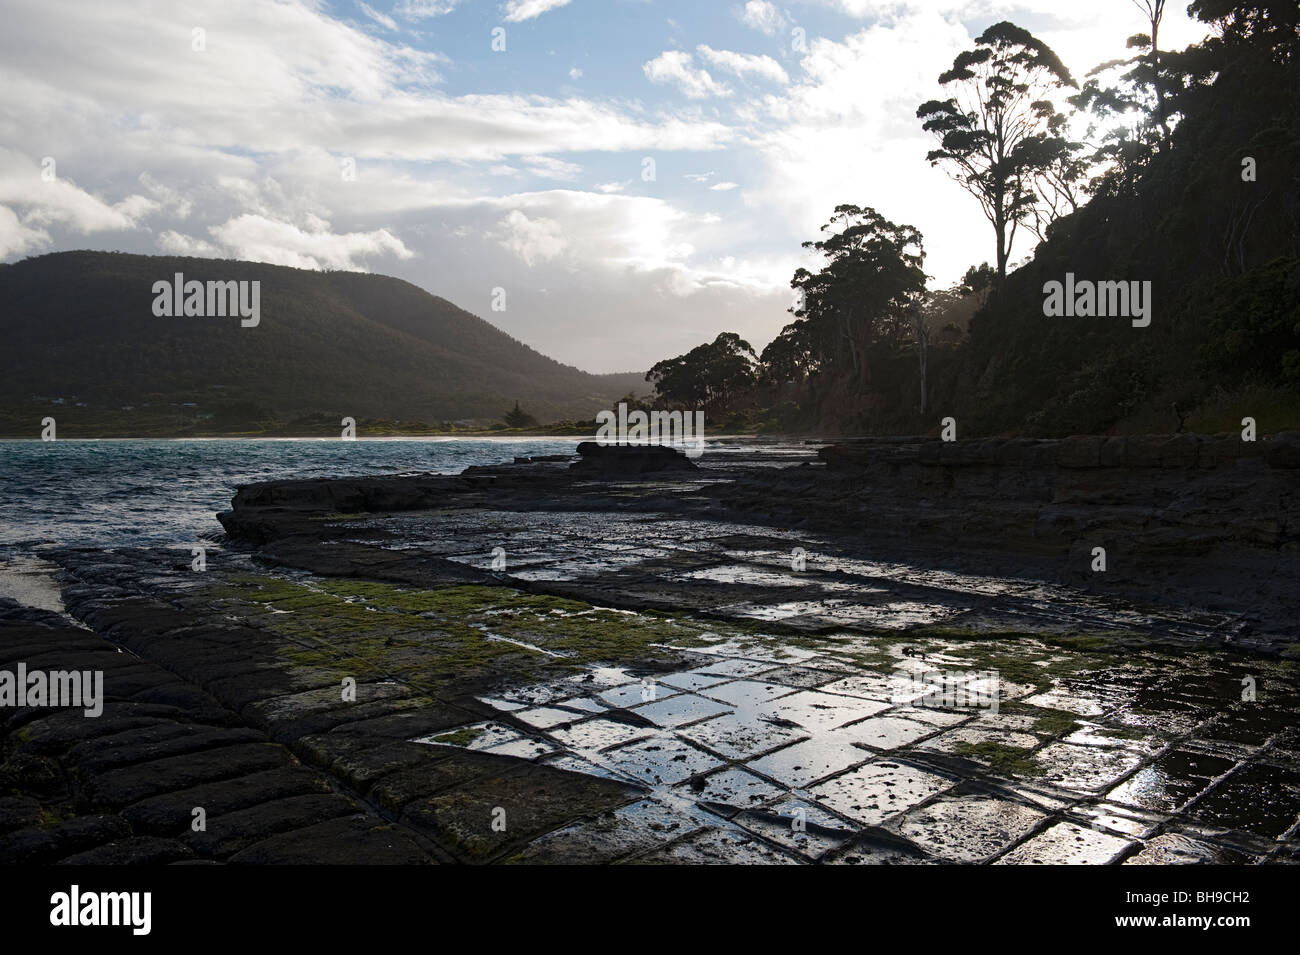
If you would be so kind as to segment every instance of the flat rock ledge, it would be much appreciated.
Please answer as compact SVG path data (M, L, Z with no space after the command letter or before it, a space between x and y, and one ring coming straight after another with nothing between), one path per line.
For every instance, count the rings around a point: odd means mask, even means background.
M103 716L38 706L0 709L0 863L79 863L878 862L1288 863L1300 859L1300 680L1293 657L1299 645L1298 472L1277 437L1211 466L1200 464L1207 442L1153 438L1156 464L1102 464L1107 438L1031 444L1030 464L998 463L1009 442L866 441L772 462L750 452L709 454L689 467L609 476L561 461L532 460L442 475L275 482L241 488L222 520L231 538L203 575L166 551L58 551L65 617L0 601L0 666L104 671ZM994 714L905 702L916 665L998 672L1005 709ZM808 832L792 840L787 807L812 801ZM589 456L631 466L644 447ZM1107 548L1107 573L1089 571L1096 545ZM509 828L491 826L496 807L507 807ZM945 467L946 454L975 460ZM1174 464L1188 446L1196 463Z
M320 544L340 530L331 515L383 515L468 507L522 513L600 514L638 510L684 521L756 523L788 535L831 535L842 552L922 566L956 566L986 574L1054 581L1091 592L1168 606L1201 608L1239 618L1274 647L1300 642L1300 470L1292 466L1300 436L1284 434L1244 443L1238 436L1079 437L1050 441L996 439L947 443L923 437L843 441L777 467L743 454L707 453L696 463L670 448L582 445L583 461L522 463L469 468L462 474L272 482L242 487L219 518L227 533L290 565L319 572L346 573L350 546ZM1095 548L1106 550L1105 572L1094 570ZM398 561L398 553L387 552L384 564ZM637 467L668 467L636 473Z
M863 467L879 463L908 464L931 467L988 467L1038 469L1205 469L1234 468L1241 464L1283 470L1300 469L1300 432L1285 432L1246 442L1237 433L1209 435L1072 436L1060 439L1017 439L995 438L955 441L915 438L867 438L841 442L822 448L818 456L832 467Z

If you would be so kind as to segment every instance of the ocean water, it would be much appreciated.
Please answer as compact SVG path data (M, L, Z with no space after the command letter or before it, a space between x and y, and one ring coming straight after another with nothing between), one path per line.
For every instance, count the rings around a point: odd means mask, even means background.
M30 556L50 547L182 547L198 541L217 542L225 535L214 513L227 509L238 486L271 479L431 473L454 474L468 466L510 462L514 456L573 453L580 438L522 439L424 439L360 439L353 441L307 439L114 440L0 441L0 560Z

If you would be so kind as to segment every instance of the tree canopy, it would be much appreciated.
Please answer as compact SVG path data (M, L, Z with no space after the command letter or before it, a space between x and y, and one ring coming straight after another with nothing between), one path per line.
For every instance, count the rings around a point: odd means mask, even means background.
M804 248L822 255L826 263L816 274L800 267L790 284L799 294L800 303L790 310L804 326L803 341L823 363L849 369L869 386L871 377L867 351L872 342L882 338L897 338L907 332L908 314L916 298L925 288L923 236L913 226L892 223L872 208L840 204L821 230L826 237L803 243Z
M662 361L653 366L646 376L646 381L652 383L661 397L675 404L698 407L716 406L752 386L757 379L756 358L752 346L734 333L725 332L718 335L713 342L698 346L684 355Z
M1115 39L1124 56L1094 67L1081 90L1054 52L1020 27L1004 22L991 27L937 79L950 97L925 103L917 112L940 143L928 156L977 196L996 233L996 253L949 289L927 287L922 239L917 229L893 223L868 205L838 205L816 239L802 244L818 260L794 273L794 318L761 352L755 386L732 392L732 401L774 428L910 433L935 428L940 415L960 415L964 434L1044 435L1183 427L1224 431L1249 414L1280 429L1300 427L1300 70L1300 7L1292 0L1193 0L1189 11L1214 28L1206 40L1182 50L1163 50L1160 38L1166 0L1132 0L1133 25ZM1155 313L1151 327L1136 334L1127 322L1061 322L1044 320L1043 287L1069 272L1096 280L1152 282ZM1038 237L1034 253L1013 267L1007 259L1019 229ZM684 356L661 368L682 369Z
M937 81L953 91L947 100L929 100L916 110L925 130L937 136L941 145L926 156L933 165L944 164L954 179L978 200L996 235L996 270L998 285L1005 278L1010 252L1018 227L1039 212L1040 232L1059 215L1076 207L1071 187L1082 171L1072 158L1077 148L1063 137L1064 119L1050 98L1060 88L1077 86L1069 71L1052 50L1026 30L1005 20L989 27L976 41L975 49L963 51ZM1042 205L1046 196L1048 213L1044 216Z

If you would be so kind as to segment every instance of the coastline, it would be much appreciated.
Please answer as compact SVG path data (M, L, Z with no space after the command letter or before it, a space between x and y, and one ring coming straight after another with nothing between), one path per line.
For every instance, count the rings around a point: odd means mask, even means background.
M147 549L50 549L69 619L0 600L5 662L104 670L103 717L29 707L4 711L0 859L25 862L442 863L596 862L821 864L1282 862L1300 853L1285 799L1260 805L1246 794L1300 780L1300 663L1283 657L1288 633L1187 603L1175 588L1144 604L1050 580L1053 550L990 549L987 530L916 518L927 495L950 501L947 519L997 496L980 464L919 463L926 452L898 442L807 453L803 461L761 452L706 455L695 468L638 470L598 474L556 459L471 467L456 475L281 480L243 486L220 519L231 536L198 573L184 555ZM1217 475L1238 491L1295 475L1259 460ZM1100 502L1026 500L1024 507L1113 508L1119 484L1090 483ZM1006 468L1007 502L1024 496L1026 470ZM1216 770L1212 779L1186 768L1187 752ZM210 812L204 832L189 829L194 805ZM854 528L864 513L875 514L874 535Z

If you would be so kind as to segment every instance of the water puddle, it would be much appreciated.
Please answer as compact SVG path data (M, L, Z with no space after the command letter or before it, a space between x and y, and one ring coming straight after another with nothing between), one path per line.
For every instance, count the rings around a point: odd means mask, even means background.
M1199 675L1179 669L1179 658L1144 653L1116 666L1114 655L1055 650L1031 639L980 642L991 660L970 660L970 642L926 637L905 648L886 638L847 634L820 650L782 644L778 637L723 641L681 650L688 665L660 674L601 667L481 699L509 717L511 725L487 721L419 741L512 755L564 769L640 786L646 798L590 830L580 823L564 836L593 846L665 843L651 858L704 860L730 851L733 861L898 861L1102 863L1125 859L1229 858L1245 842L1293 839L1300 820L1300 771L1293 749L1198 741L1197 729L1213 730L1220 714L1233 713L1235 727L1279 718L1276 708L1245 710L1223 690L1239 687L1232 658L1209 655L1198 658ZM1285 702L1295 699L1294 667L1274 663L1261 677ZM1171 748L1167 717L1194 703L1209 716L1179 727L1184 740ZM892 663L865 672L850 656L873 651ZM1232 831L1235 848L1202 835L1207 826ZM971 694L956 700L933 687L969 687ZM1047 812L1065 809L1070 817L1043 829ZM883 832L898 841L876 845Z
M0 562L0 597L9 598L22 605L55 613L66 615L66 609L61 598L61 588L55 576L61 571L57 565L36 557L14 556Z

